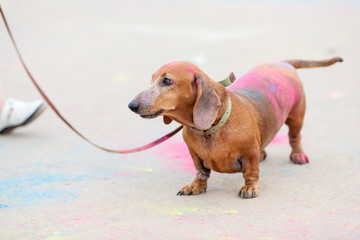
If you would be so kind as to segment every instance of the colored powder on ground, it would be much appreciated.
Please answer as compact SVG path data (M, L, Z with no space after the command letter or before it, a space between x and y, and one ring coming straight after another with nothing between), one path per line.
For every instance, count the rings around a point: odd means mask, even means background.
M169 162L169 164L168 168L182 170L190 172L194 174L196 173L194 166L193 161L188 150L187 145L183 142L178 142L170 141L163 143L161 146L161 152L158 152L157 155L162 155L163 152L171 158L165 157Z

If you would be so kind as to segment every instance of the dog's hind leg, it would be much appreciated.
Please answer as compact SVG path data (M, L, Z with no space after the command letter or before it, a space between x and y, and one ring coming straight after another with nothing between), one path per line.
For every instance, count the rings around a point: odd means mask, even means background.
M196 176L192 183L185 186L176 194L179 195L195 195L203 193L205 193L207 188L207 180L210 176L211 170L205 167L204 165L204 161L197 156L195 152L191 149L189 147L189 151L194 163L194 165L196 169Z
M305 97L302 98L302 99L297 105L290 113L285 123L288 125L289 129L289 142L291 146L292 150L291 154L290 155L290 160L296 164L302 164L309 163L309 158L304 152L301 145L301 136L300 132L302 128L305 112L306 105L305 102Z

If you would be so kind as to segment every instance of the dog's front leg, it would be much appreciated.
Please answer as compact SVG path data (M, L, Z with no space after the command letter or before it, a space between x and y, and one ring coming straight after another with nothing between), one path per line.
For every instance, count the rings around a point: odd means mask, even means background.
M253 198L258 196L259 194L259 172L260 154L254 154L247 157L244 157L243 160L244 161L242 165L244 166L243 175L243 176L245 180L245 184L241 189L238 195L242 198Z
M196 176L192 183L185 186L176 194L179 195L195 195L200 194L206 192L207 186L207 180L210 176L210 174L211 170L205 167L204 164L203 160L199 158L193 150L189 147L189 151L194 163L195 169L196 167Z

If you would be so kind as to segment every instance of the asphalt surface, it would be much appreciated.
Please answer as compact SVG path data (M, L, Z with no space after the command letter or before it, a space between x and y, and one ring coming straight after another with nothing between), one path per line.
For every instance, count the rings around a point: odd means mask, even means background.
M310 158L310 164L299 166L289 162L290 147L287 142L287 128L283 128L268 149L268 159L261 164L260 183L261 192L259 198L248 200L240 199L237 194L244 181L241 174L226 174L212 173L207 193L197 196L176 196L177 191L194 179L194 168L180 134L157 147L140 153L123 155L110 154L96 149L71 132L49 109L32 124L0 137L0 239L37 239L58 240L77 239L345 239L360 239L360 133L359 62L360 46L360 4L358 0L332 1L238 1L234 0L188 1L84 1L6 0L1 3L23 56L33 74L62 113L85 135L99 144L112 148L121 149L143 145L171 131L178 124L164 125L162 119L146 120L140 118L127 109L127 104L136 94L150 85L151 74L164 64L176 60L185 60L197 63L211 78L221 80L233 71L238 78L257 64L296 58L313 60L342 56L345 62L326 68L298 70L304 85L308 106L302 133L304 149ZM30 101L40 98L18 61L3 24L0 24L0 82L7 96Z

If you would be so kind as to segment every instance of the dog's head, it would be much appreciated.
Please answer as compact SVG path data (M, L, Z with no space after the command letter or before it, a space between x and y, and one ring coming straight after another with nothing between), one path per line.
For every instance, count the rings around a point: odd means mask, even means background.
M205 130L211 127L216 118L221 104L220 99L215 90L212 84L213 81L194 64L187 62L172 62L161 67L158 71L153 74L150 88L138 94L128 105L130 109L144 118L154 118L158 116L163 116L165 124L169 124L173 119L183 125L189 126L201 130Z

